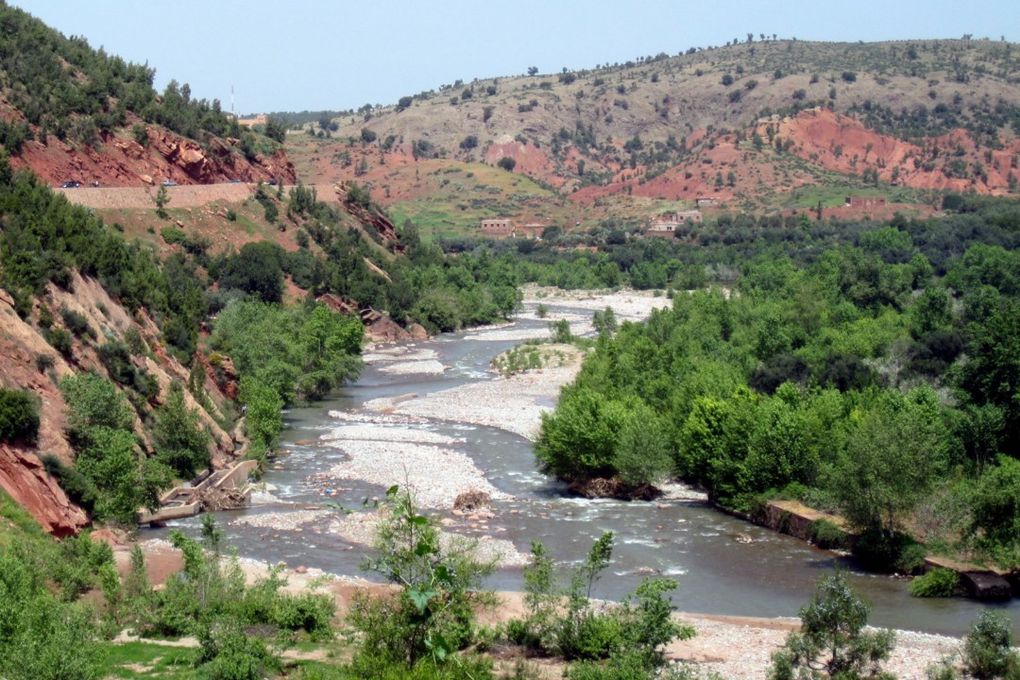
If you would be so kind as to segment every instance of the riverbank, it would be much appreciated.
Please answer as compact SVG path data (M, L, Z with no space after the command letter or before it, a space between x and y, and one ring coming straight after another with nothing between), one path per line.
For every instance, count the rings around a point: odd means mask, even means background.
M800 626L796 618L764 618L679 612L674 615L679 622L693 625L697 635L690 640L674 642L665 649L666 655L671 662L696 664L703 670L717 673L728 680L766 680L771 655L783 645L788 634ZM890 660L883 666L900 680L926 680L925 668L944 657L958 654L962 643L956 638L897 630L897 643ZM330 574L318 569L295 565L282 570L281 575L286 581L284 591L294 593L309 591L327 593L336 601L338 618L344 618L358 592L385 593L391 587L359 578ZM152 540L141 542L150 579L157 586L183 567L182 555L165 541ZM482 623L500 625L525 614L523 595L518 592L497 592L498 603L493 609L482 613ZM238 562L249 584L270 574L271 564L241 557ZM560 677L564 666L561 662L551 661L539 664L544 677ZM116 562L126 570L130 558L126 546L115 550Z

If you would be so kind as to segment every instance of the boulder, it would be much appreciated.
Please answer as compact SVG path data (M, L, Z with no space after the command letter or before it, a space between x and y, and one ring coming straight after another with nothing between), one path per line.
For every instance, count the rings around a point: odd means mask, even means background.
M429 336L428 332L424 327L417 323L411 322L406 329L412 340L417 341L429 340Z
M473 513L491 504L491 496L487 493L476 489L472 489L458 495L455 499L453 507L456 511Z
M365 334L372 342L401 342L411 340L409 333L398 325L388 315L381 315L377 319L366 325L365 330Z
M1012 598L1012 587L1007 579L991 571L969 571L960 573L960 580L969 597L985 601L1003 601Z

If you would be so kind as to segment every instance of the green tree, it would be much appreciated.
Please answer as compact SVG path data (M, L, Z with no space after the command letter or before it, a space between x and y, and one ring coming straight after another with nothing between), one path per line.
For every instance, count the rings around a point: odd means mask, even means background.
M516 160L511 157L503 156L505 157L500 158L497 164L500 168L508 172L512 172L516 166Z
M861 529L875 529L890 537L899 527L904 515L930 490L934 481L944 473L947 463L947 440L948 436L936 398L930 389L913 391L906 399L887 398L866 413L850 436L845 451L838 461L832 487L848 520Z
M669 475L673 468L673 457L665 429L653 410L642 403L635 400L629 411L628 418L619 431L613 454L613 466L623 482L631 486L636 487L659 483Z
M244 377L241 381L238 398L245 407L245 430L252 442L252 447L256 456L263 456L275 448L283 425L281 411L285 403L276 390L252 377Z
M74 443L87 442L90 429L104 427L110 429L132 431L135 415L124 396L110 381L92 373L77 373L61 379L60 388L63 396L69 407L68 430Z
M970 504L972 514L971 531L986 548L1003 560L1020 565L1020 461L1006 456L1000 456L997 465L986 468L974 485Z
M617 329L618 325L615 313L612 308L607 306L604 310L596 310L593 315L592 325L596 332L601 336L608 336L613 334Z
M161 184L153 200L156 206L157 215L161 218L166 219L167 215L165 208L169 204L170 200L166 185Z
M582 480L594 477L610 477L615 473L614 456L618 434L627 419L626 408L623 404L609 400L589 388L574 388L564 390L559 406L554 414L543 413L539 437L534 448L542 470L568 480Z
M965 640L963 654L964 668L968 675L978 680L1014 680L1020 677L1020 656L1012 648L1011 626L1008 618L1000 612L982 611Z
M221 286L225 288L236 288L257 296L265 302L280 302L283 294L283 273L282 266L283 250L277 244L269 242L246 243L237 255L227 260L220 279Z
M175 381L170 386L163 406L156 411L152 434L158 460L174 470L177 475L184 479L189 479L197 473L210 465L210 456L208 448L211 439L207 431L200 427L198 413L187 408L184 391L180 383Z
M159 492L170 484L172 477L170 470L158 462L141 458L137 452L137 441L131 432L103 427L96 427L89 432L89 445L78 452L75 466L94 486L97 491L93 515L100 520L112 520L129 525L135 524L137 511L144 507L157 507Z
M895 642L895 634L890 630L869 631L865 629L871 608L853 590L842 573L823 578L808 605L800 610L801 630L789 635L783 649L773 655L773 662L769 672L769 680L789 680L813 678L830 678L842 680L855 680L881 677L881 663L888 658Z
M393 487L387 491L387 513L377 533L376 555L365 563L365 569L378 573L400 589L396 596L373 599L363 595L356 600L351 616L352 625L364 635L359 655L363 661L382 658L389 662L413 667L425 658L439 664L452 660L454 653L473 641L475 606L486 601L479 592L483 578L493 570L493 564L477 561L473 541L442 545L435 521L419 513L410 492Z
M48 589L44 574L27 554L32 548L25 544L6 545L0 552L0 676L10 680L92 680L100 676L100 653L96 637L97 624L94 613L84 605L61 603Z

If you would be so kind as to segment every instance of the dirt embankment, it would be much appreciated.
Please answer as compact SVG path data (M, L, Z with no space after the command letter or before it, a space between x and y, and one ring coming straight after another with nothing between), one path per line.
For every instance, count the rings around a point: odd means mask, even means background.
M106 134L93 146L68 144L53 136L27 141L12 161L15 166L29 169L48 184L58 185L66 181L78 181L85 187L97 182L102 186L153 186L164 180L171 180L179 184L208 184L238 180L246 182L266 181L275 178L286 183L296 183L295 170L282 148L270 155L257 155L250 161L239 149L240 140L211 138L202 144L155 125L146 125L146 137L141 144L128 132L133 124L140 124L139 120L131 116L127 126L114 134Z
M149 407L154 408L162 404L172 381L186 382L190 372L164 349L155 323L142 312L132 315L110 296L97 281L74 274L67 291L50 285L45 295L37 298L32 314L26 320L19 317L8 294L0 289L0 386L31 391L40 400L40 427L35 445L0 445L0 487L29 512L49 532L58 536L74 534L87 524L86 514L71 502L56 482L46 472L40 459L51 454L65 463L72 462L74 453L66 438L67 408L59 389L60 379L77 372L92 371L105 376L107 372L97 352L98 344L123 339L128 330L136 330L150 351L132 359L135 366L154 377L160 390ZM201 425L211 433L210 451L214 465L221 465L229 460L238 444L218 423L218 404L223 404L225 396L208 374L203 384L209 399L203 407L186 389L184 393L187 407L199 414ZM48 308L56 327L63 327L61 311L66 309L83 316L89 331L73 340L70 355L65 358L48 344L36 322L43 305ZM136 418L134 432L147 447L151 447L151 441L140 419Z
M917 188L956 191L973 191L984 194L1003 195L1010 190L1010 175L1020 175L1020 171L1013 167L1014 160L1020 151L1020 139L1013 140L1000 149L981 148L966 131L959 129L938 137L928 138L917 144L877 133L854 118L838 114L828 109L819 108L802 111L794 117L759 122L755 130L762 138L789 140L791 153L827 169L846 174L862 175L866 169L877 173L880 181Z

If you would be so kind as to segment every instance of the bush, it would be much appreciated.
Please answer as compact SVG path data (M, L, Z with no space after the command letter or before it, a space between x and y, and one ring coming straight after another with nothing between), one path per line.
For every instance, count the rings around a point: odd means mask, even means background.
M271 653L263 640L247 635L236 623L218 624L212 629L206 629L200 637L201 650L195 663L198 668L198 677L207 680L261 680L280 668L279 660Z
M35 395L27 391L0 388L0 442L22 442L34 444L37 437L40 419L39 414L39 400Z
M65 358L70 358L73 350L72 336L67 330L60 328L51 328L45 330L43 334L45 340Z
M853 553L867 569L882 572L916 573L923 565L925 554L924 547L909 536L900 532L888 533L879 529L871 529L862 533L854 543Z
M170 388L163 406L156 411L152 434L158 460L171 468L183 479L190 479L197 472L209 466L210 458L208 447L211 439L208 433L200 427L198 413L187 408L183 388L179 382L174 382Z
M55 361L52 355L48 354L37 354L35 362L37 369L40 373L44 373L54 366Z
M498 167L507 171L512 172L516 166L516 160L511 157L503 156L497 163Z
M84 606L61 603L48 591L44 575L30 555L30 547L19 543L0 551L0 618L3 642L0 646L0 675L7 680L91 680L100 676L98 647L96 639L96 622L93 612Z
M1000 678L1012 680L1020 676L1020 657L1011 648L1011 626L1008 618L1002 612L982 611L965 640L963 658L965 671L976 680L988 680Z
M895 634L889 630L870 631L866 629L870 608L852 589L842 574L837 573L822 580L808 605L800 610L801 630L790 634L783 649L773 654L769 678L773 680L789 680L810 677L854 678L878 676L881 662L888 658L895 642ZM816 674L811 669L824 671L826 675Z
M959 576L955 571L943 568L935 568L913 579L910 584L910 592L912 596L924 598L935 598L952 597L959 593Z
M167 245L183 244L187 239L187 234L182 230L173 226L165 226L160 231L161 236Z
M95 334L86 318L81 314L65 307L60 310L60 314L67 329L76 337L80 338L84 335L95 340Z
M374 660L413 667L426 659L442 665L475 637L475 607L487 599L477 593L483 578L492 572L493 564L476 561L472 542L441 546L438 531L433 521L417 512L411 494L394 486L387 491L387 516L381 524L376 539L377 554L365 566L401 588L396 594L374 598L364 594L356 600L350 618L352 626L364 636L357 656L364 661Z
M813 522L810 529L811 533L811 541L820 548L825 549L847 549L850 545L850 538L849 534L832 522L824 519L820 519Z
M595 609L590 601L593 584L611 560L613 533L606 533L594 543L585 561L573 574L568 591L561 594L555 590L551 561L540 543L532 543L532 562L525 570L525 602L528 612L524 620L512 621L507 628L508 638L535 651L559 654L566 658L590 661L609 660L605 666L580 664L579 677L600 677L601 669L627 668L629 674L604 676L609 677L649 677L665 662L661 648L677 637L687 639L695 634L692 628L676 624L671 618L672 606L667 594L677 586L670 578L645 580L622 605L602 611ZM566 595L566 609L562 605L562 595Z

